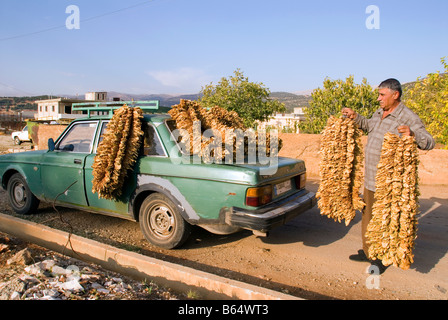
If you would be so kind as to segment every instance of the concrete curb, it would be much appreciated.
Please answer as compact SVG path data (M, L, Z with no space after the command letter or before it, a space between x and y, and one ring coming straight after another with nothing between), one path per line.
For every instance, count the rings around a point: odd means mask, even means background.
M142 280L149 279L162 286L168 287L180 292L196 291L202 299L207 300L211 299L222 300L236 299L241 300L301 300L299 298L260 287L229 279L172 263L156 259L101 243L39 224L0 213L0 231L1 231L60 253L97 264L109 270L115 271Z

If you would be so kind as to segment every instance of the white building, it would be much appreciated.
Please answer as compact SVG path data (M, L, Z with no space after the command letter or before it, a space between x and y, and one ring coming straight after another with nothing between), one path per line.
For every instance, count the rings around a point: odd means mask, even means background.
M85 94L85 100L92 101L107 101L107 92L89 92Z
M81 111L72 111L72 103L78 103L94 101L107 101L107 92L90 92L85 94L85 100L64 98L51 99L43 100L38 100L34 102L38 104L38 113L34 117L38 120L58 121L59 120L70 120L84 116Z
M285 131L296 133L299 133L299 129L298 125L300 122L305 120L304 107L298 107L294 109L293 113L288 114L282 113L277 113L269 117L268 121L259 124L258 128L272 128L276 129L280 132Z

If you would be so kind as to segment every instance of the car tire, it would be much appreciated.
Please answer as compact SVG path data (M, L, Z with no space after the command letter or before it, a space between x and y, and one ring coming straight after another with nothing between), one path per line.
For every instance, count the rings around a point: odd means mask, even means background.
M156 246L167 249L173 249L181 246L188 238L191 232L191 225L186 221L182 217L177 206L165 195L158 193L153 193L144 200L140 208L139 219L140 227L145 238L151 243Z
M20 141L19 137L16 136L14 139L14 144L19 145L21 144L21 139Z
M23 176L18 173L14 173L8 181L7 188L8 199L11 206L16 213L26 215L32 213L36 211L39 205L39 201L29 188L27 183Z

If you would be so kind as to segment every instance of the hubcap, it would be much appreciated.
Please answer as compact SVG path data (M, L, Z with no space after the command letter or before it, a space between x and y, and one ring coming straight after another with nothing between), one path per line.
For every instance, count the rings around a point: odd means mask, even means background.
M13 190L14 200L17 205L22 206L25 204L26 200L26 196L24 188L24 185L20 183L19 183L15 185Z
M175 220L173 215L167 207L163 206L156 206L152 211L150 217L150 224L151 228L156 236L160 238L165 238L170 237L174 229L175 224Z

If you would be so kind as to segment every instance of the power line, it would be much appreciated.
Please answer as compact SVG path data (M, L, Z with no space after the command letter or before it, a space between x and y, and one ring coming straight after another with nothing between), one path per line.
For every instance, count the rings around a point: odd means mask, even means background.
M65 24L64 26L59 26L46 29L40 30L41 31L32 32L24 34L8 37L0 39L0 41L5 41L20 38L29 36L38 34L43 33L54 30L58 29L65 28Z
M28 96L32 96L35 95L31 93L18 88L12 86L4 83L0 82L0 85L5 87L9 89L11 89L15 91L19 91L28 95Z
M96 16L84 19L81 19L80 22L86 22L98 19L107 16L121 12L138 7L144 5L148 4L157 0L150 0L142 2L123 8L113 11L104 13ZM65 23L64 25L52 27L49 28L23 34L8 37L4 38L1 38L0 41L5 41L20 38L26 37L51 31L59 29L66 28L66 27Z

